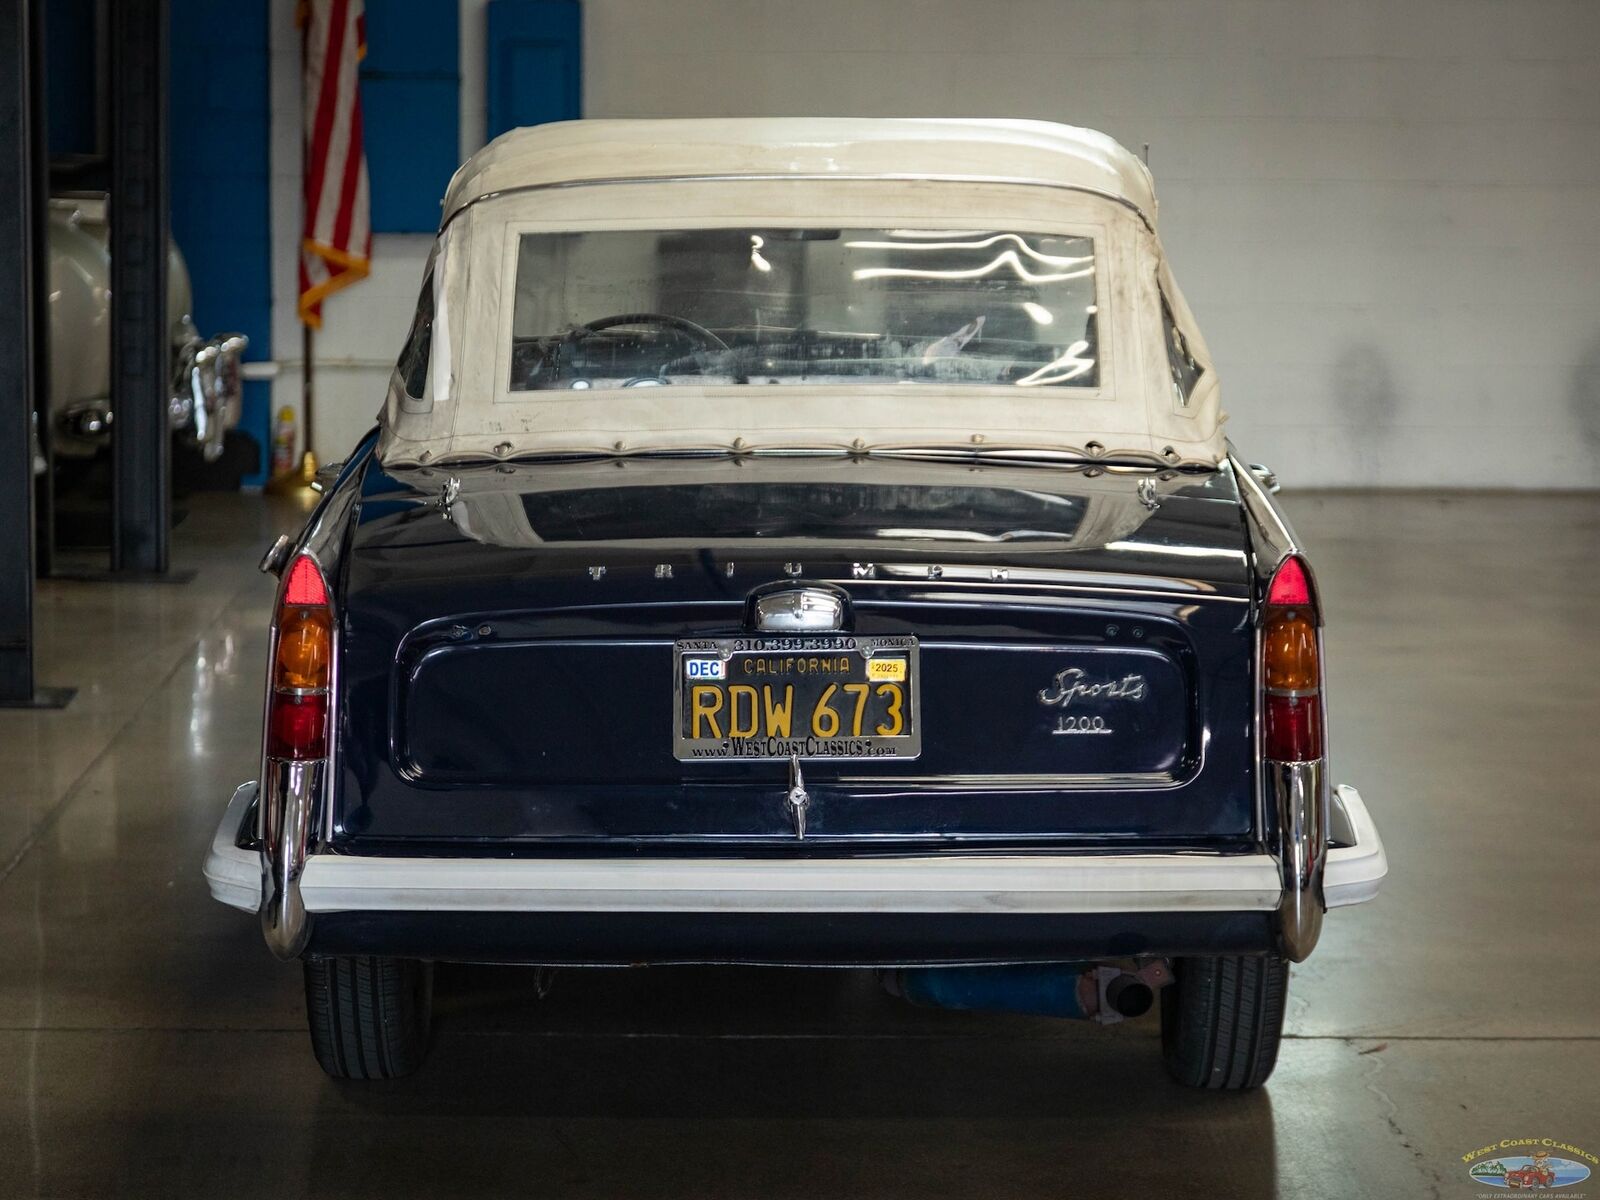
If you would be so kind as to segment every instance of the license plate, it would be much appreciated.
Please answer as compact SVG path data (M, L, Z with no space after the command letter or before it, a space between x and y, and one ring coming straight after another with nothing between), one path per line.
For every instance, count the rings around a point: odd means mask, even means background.
M920 752L918 646L915 637L838 635L688 639L674 643L674 753L679 760L915 758Z

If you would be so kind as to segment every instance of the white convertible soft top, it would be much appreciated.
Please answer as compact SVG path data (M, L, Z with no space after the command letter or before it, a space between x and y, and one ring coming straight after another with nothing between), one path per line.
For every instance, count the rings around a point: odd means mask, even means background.
M1149 169L1115 140L1094 130L1035 120L804 118L602 119L561 122L509 131L472 156L453 176L444 201L444 223L477 199L509 191L601 181L743 177L929 179L1044 184L1096 193L1127 203L1154 226L1157 208Z
M1156 230L1156 202L1146 166L1105 134L1034 120L762 119L574 121L511 131L463 164L450 184L431 268L431 348L426 371L397 369L383 413L379 455L387 464L420 465L554 453L603 453L720 448L733 451L959 449L1046 451L1165 464L1213 465L1226 456L1215 369L1195 322L1167 268ZM805 227L1018 231L1094 238L1099 369L1095 387L1016 387L948 382L795 383L784 386L777 404L770 389L676 379L671 387L513 390L510 385L515 258L521 235L540 232Z

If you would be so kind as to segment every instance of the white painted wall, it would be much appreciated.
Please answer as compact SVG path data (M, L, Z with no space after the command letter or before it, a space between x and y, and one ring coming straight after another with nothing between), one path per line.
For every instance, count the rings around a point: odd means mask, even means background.
M1413 485L1600 486L1600 2L1589 0L893 0L586 0L586 110L589 115L996 115L1050 118L1102 128L1134 148L1148 141L1163 206L1162 235L1219 362L1233 437L1247 456L1270 462L1291 485ZM371 420L413 306L427 239L379 236L372 279L329 300L319 348L317 452L337 456ZM290 0L274 0L283 47L274 75L280 130L275 161L275 220L292 248L298 219L298 70ZM483 133L482 0L462 3L463 152L477 148ZM283 360L295 359L294 263L280 255L278 342ZM286 362L279 394L298 397L298 365Z

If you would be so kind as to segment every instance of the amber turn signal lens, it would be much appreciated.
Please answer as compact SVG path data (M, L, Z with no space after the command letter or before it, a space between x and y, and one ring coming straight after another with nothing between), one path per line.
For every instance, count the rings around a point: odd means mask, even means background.
M1269 616L1263 636L1262 658L1265 686L1270 690L1280 689L1299 691L1315 690L1321 685L1315 620L1307 609L1288 609Z
M332 613L327 607L285 607L280 618L274 679L274 688L302 690L329 687L332 635Z

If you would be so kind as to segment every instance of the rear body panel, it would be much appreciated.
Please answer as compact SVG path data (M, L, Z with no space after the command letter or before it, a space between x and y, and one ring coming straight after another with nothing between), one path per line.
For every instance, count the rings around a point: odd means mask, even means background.
M473 855L850 855L1023 847L1245 849L1257 843L1250 548L1231 470L1156 479L1151 473L873 459L759 458L525 464L391 475L369 462L340 568L341 686L330 848L341 852ZM746 600L753 588L783 580L827 581L849 593L849 635L917 638L921 748L916 758L805 761L810 802L804 842L794 836L786 761L680 761L674 754L674 643L746 634Z

